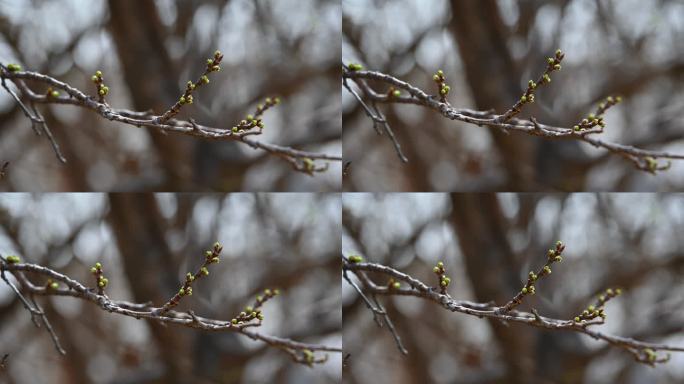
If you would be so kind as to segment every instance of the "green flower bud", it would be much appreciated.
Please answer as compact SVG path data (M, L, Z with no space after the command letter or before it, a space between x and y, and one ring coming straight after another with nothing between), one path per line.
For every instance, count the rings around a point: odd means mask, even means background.
M57 290L59 288L59 284L56 282L52 282L53 283L50 283L49 287L51 288L49 289Z
M580 131L580 127L578 125L574 125L573 128L574 131Z
M533 80L529 80L528 85L531 89L535 89L536 88L536 84Z
M561 68L562 68L560 64L555 64L557 65L554 65L553 69L556 70L561 70Z
M434 76L433 74L433 79L435 82L439 82L440 80L440 79L439 75L435 74Z
M587 309L589 312L593 312L595 310L595 306L593 305L589 305L587 308Z
M543 271L547 274L551 274L552 272L551 268L547 265L548 266L544 266Z
M622 291L622 289L618 288L615 290L615 294L617 295L621 295Z
M262 302L263 300L263 296L259 295L256 297L256 299L258 302Z
M359 71L363 69L363 66L359 64L355 63L352 63L348 65L349 70L354 71Z
M550 249L547 251L547 255L550 259L551 258L555 257L556 253L554 249Z
M50 94L50 96L54 98L58 98L60 94L60 92L56 91L52 91Z
M275 97L274 100L274 104L280 104L281 100L280 97Z
M17 64L9 64L8 63L7 68L10 72L17 72L22 70L22 69L21 65Z
M212 66L214 63L215 62L211 59L207 59L207 66Z
M440 274L440 268L436 266L433 268L433 272L438 274L439 272Z
M264 292L264 294L268 296L272 296L272 291L269 289L265 289Z
M442 71L441 69L437 71L437 73L441 78L444 74L443 69Z
M253 312L253 307L251 306L246 306L245 308L245 312L251 312L249 313Z
M363 258L361 256L355 255L353 255L348 258L351 263L359 263L363 261Z
M216 50L214 53L214 57L220 57L222 56L222 52L220 50Z
M558 57L562 55L562 53L561 49L557 49L555 53L556 56Z
M274 296L276 296L280 294L280 290L278 289L274 289L273 292Z
M262 321L264 320L264 316L260 311L256 316L258 320Z
M188 287L186 290L186 294L189 296L191 296L193 292L192 287Z
M399 90L394 90L396 91L393 91L392 95L395 97L400 97L401 93Z
M520 99L520 100L522 103L526 103L528 100L527 96L523 95Z
M179 100L179 102L181 105L186 104L186 98L182 96L181 96Z
M401 282L395 282L392 284L392 288L396 289L400 289L401 284L399 283Z
M214 263L219 263L220 261L221 260L217 257L215 257L211 259L211 262Z
M211 258L213 256L213 252L208 250L208 251L205 252L205 256L208 258Z
M523 287L521 291L523 295L524 294L527 294L528 292L528 291L527 287Z
M184 288L180 288L178 292L178 293L180 296L184 296L186 293Z
M543 76L543 80L547 83L550 83L551 81L551 79L549 75L548 74L544 74Z
M100 70L97 70L95 73L95 75L99 78L101 78L103 74L102 73Z
M615 295L614 294L614 291L610 288L609 287L606 291L606 295L607 294L611 296Z
M607 102L610 103L614 103L614 98L612 96L608 96L606 99Z
M575 322L580 322L581 318L580 320L580 317L576 316L574 319Z
M547 62L552 65L553 64L555 63L555 59L550 57L548 59L547 57Z
M194 281L194 277L192 273L188 272L186 275L186 280L190 281L190 282Z
M102 269L102 266L100 262L96 262L95 267L96 268L99 270L100 269Z
M201 78L201 82L204 84L208 84L210 82L209 78L205 75L204 74Z
M98 272L96 271L98 271L96 267L91 267L90 272L94 274Z
M93 75L91 78L91 80L95 83L97 83L99 79L96 75Z
M556 256L554 259L555 262L562 262L562 257L560 256Z
M202 267L201 270L200 269L202 275L207 276L209 273L208 269L206 267Z
M238 320L234 318L231 320L231 324L236 325L238 324Z
M237 133L238 132L238 128L237 126L233 126L231 130L233 133Z
M616 96L615 99L616 103L620 103L622 101L622 97L620 96Z

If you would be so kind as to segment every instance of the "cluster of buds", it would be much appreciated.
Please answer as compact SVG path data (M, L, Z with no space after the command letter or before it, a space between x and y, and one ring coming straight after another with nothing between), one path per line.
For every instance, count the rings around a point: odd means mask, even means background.
M583 118L579 124L573 126L573 131L581 131L593 128L594 127L599 126L604 129L605 123L603 119L603 115L608 109L622 101L622 97L618 96L614 97L609 95L605 100L600 103L594 113L590 113L586 118Z
M315 361L314 357L314 353L311 350L307 349L303 349L302 352L304 359L304 361L307 365L312 366Z
M281 99L278 97L267 97L264 102L257 105L256 110L254 114L248 114L245 119L241 120L237 125L232 127L231 131L234 133L242 133L246 130L254 128L257 128L261 130L265 127L261 117L268 109L281 103Z
M441 102L446 103L446 98L450 91L450 86L446 84L446 78L444 74L443 70L439 69L433 76L433 80L437 84L439 92Z
M355 63L351 63L347 66L350 71L358 71L363 70L363 66L361 64Z
M221 70L220 64L223 57L223 55L218 49L212 58L207 59L206 69L197 81L193 82L191 81L187 81L185 90L174 105L159 118L160 123L164 122L179 113L182 106L188 104L193 104L194 102L193 92L199 87L203 85L209 84L210 81L208 75L213 72L217 72Z
M256 319L263 322L264 318L261 308L267 301L281 294L279 289L265 289L263 294L257 295L255 302L252 306L245 307L243 311L237 316L231 320L231 324L235 326L241 326L250 321Z
M388 280L387 287L388 289L393 290L399 290L401 287L401 283L393 278L391 278Z
M109 87L104 84L103 73L98 69L92 77L91 76L91 81L96 85L97 89L98 99L100 103L104 103L104 98L109 92Z
M101 262L96 262L94 266L89 271L95 276L98 294L103 296L104 292L104 288L108 285L108 280L103 274L103 270Z
M18 72L22 70L22 69L21 65L17 64L9 64L8 63L7 68L10 72Z
M615 297L619 296L623 291L619 288L615 289L609 288L605 290L605 292L598 296L597 300L595 304L590 305L585 309L577 316L575 316L573 320L578 323L594 319L600 317L605 320L606 316L604 309L605 304L610 300Z
M535 273L534 271L530 271L526 282L518 294L502 308L504 311L508 311L521 304L525 295L532 295L536 294L536 290L535 285L538 280L552 273L551 264L562 261L562 254L566 246L561 241L557 241L554 248L549 249L547 252L547 262Z
M60 96L60 92L56 90L51 87L48 87L45 94L47 98L57 98Z
M363 257L358 255L352 255L348 257L349 262L352 263L359 263L363 262Z
M49 277L46 281L45 285L45 289L52 290L56 290L59 288L59 284L60 283L56 282L50 278Z
M16 264L21 262L20 256L10 255L5 258L8 264Z
M446 271L444 265L444 263L440 261L433 269L433 272L437 275L439 282L440 294L446 294L446 290L450 283L451 279L446 275Z
M210 250L205 251L205 260L199 269L194 273L188 272L183 283L176 294L158 310L158 314L162 314L165 312L178 305L182 297L187 296L191 296L193 293L193 283L198 279L209 275L208 265L221 262L219 257L223 247L219 242L216 242Z
M401 95L401 91L392 86L391 85L388 89L386 96L389 98L399 98Z
M311 174L316 170L315 163L313 159L306 157L302 159L303 169L306 173Z
M535 92L539 86L550 83L551 81L551 72L561 70L560 64L564 57L564 54L559 48L553 57L547 58L547 65L545 71L536 82L533 80L529 80L528 83L527 88L520 98L502 117L502 122L505 122L521 112L523 106L528 103L534 103L535 99Z

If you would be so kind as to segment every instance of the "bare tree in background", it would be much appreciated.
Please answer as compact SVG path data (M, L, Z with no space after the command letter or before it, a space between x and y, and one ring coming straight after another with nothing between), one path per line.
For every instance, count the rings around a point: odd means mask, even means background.
M343 77L354 92L344 92L344 160L353 164L344 182L347 190L465 191L614 190L680 190L684 161L674 160L669 168L667 159L681 159L684 149L681 143L684 126L679 112L683 101L680 94L682 66L682 2L528 1L387 1L343 0L343 63L363 64L363 68L409 82L414 88L376 76L366 76L363 71L350 71ZM522 111L514 120L502 118L507 110L522 100L531 79L535 83L558 47L566 54L561 71L552 75L552 82L540 87L532 102L526 97ZM607 98L621 96L622 102L605 114L605 129L589 117ZM449 86L446 103L438 103L440 90L432 78L442 68ZM397 157L398 147L409 162L405 164ZM368 108L353 97L356 91ZM668 171L648 174L664 167Z
M3 129L0 150L3 161L11 161L11 172L4 179L2 188L10 190L93 190L118 191L175 190L338 190L340 186L340 149L341 127L339 104L339 25L340 3L333 1L132 1L77 1L57 0L39 3L10 1L0 3L0 60L3 64L3 82L9 89L0 95L0 125ZM196 80L217 48L225 54L220 71L210 75L211 83L196 92L193 103L183 107L177 119L164 124L155 118L179 101L188 80ZM246 135L231 131L266 99L278 96L283 102L263 115L264 130L247 130ZM19 63L22 70L51 76L92 97L92 102L82 100L73 92L33 75L13 79L7 63ZM96 102L99 89L92 84L91 75L100 69L107 85L106 108ZM51 135L67 165L59 164L45 136ZM25 109L9 95L14 91L25 104ZM93 110L64 105L77 101ZM29 127L34 123L36 132L45 133L37 137ZM305 173L326 169L312 177ZM36 95L32 97L25 87L29 87Z
M56 383L89 382L163 383L318 382L339 382L341 375L341 312L339 298L340 196L308 194L289 195L141 194L86 195L52 194L34 195L0 195L2 265L4 282L0 285L0 353L9 355L0 376L8 382L42 382L46 376ZM37 330L22 302L22 296L45 315L59 344L66 354L62 356L55 349L44 326ZM208 265L206 277L200 268L207 249L217 239L221 241L220 262ZM90 268L99 261L106 281L100 296ZM179 286L186 289L177 306L161 312L158 308L179 292ZM187 272L195 273L191 296L187 294ZM250 318L246 305L261 311ZM10 285L17 287L21 295L12 292Z
M343 252L348 283L343 284L344 354L350 354L344 374L348 382L407 383L421 381L440 383L474 383L681 382L684 342L681 337L683 318L681 297L683 266L681 231L684 214L684 200L678 195L571 194L567 195L522 194L382 195L355 194L343 197ZM450 279L443 295L440 291L440 260ZM552 249L556 260L547 273L542 271ZM562 250L552 244L563 238ZM522 300L508 308L513 298ZM530 293L530 279L537 290ZM384 315L389 318L393 327L388 327Z

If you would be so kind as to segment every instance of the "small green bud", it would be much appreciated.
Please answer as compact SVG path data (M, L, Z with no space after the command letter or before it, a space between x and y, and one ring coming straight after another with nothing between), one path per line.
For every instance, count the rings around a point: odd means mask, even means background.
M547 252L547 256L550 258L551 258L555 257L556 253L557 252L553 249L549 249Z
M95 267L96 268L99 270L100 269L102 269L102 266L100 262L96 262Z
M186 293L184 288L180 288L178 292L178 293L180 296L184 296L185 294Z
M186 104L186 98L182 96L181 96L179 100L179 102L181 105Z
M530 286L529 291L530 294L533 295L536 293L535 287L534 286Z
M600 295L599 297L599 301L604 302L606 298L605 297L604 295Z
M22 69L21 65L17 64L9 64L8 63L7 68L10 72L17 72L22 70Z
M589 305L587 308L587 309L589 312L593 312L595 310L595 306L593 305Z
M247 120L250 121L254 120L254 116L252 114L248 114L246 117Z
M103 77L102 76L102 72L99 70L98 69L95 73L95 75L99 78Z
M189 296L191 296L193 292L192 287L188 287L186 291L186 294Z
M278 289L274 289L273 292L274 296L276 296L280 294L280 290Z
M216 50L214 53L214 57L220 57L222 56L222 52L220 50Z
M256 316L258 320L262 321L264 320L264 316L260 311Z
M194 277L192 273L188 272L186 275L186 280L190 281L190 282L194 281Z
M551 81L551 79L549 75L548 74L544 74L543 76L543 80L547 83L550 83Z
M552 272L551 268L547 265L546 267L545 265L543 269L546 274L551 274Z
M533 80L529 80L528 85L531 89L535 89L536 88L536 84Z
M555 59L550 57L548 59L547 57L547 62L551 65L555 63Z
M578 125L574 125L573 128L574 131L580 131L580 127Z
M555 64L557 65L554 65L553 69L556 70L561 70L561 68L562 68L560 64Z
M96 267L91 267L90 271L94 274L98 272L96 271L98 271Z
M204 84L208 84L210 82L209 78L205 75L204 74L201 78L201 82Z
M104 89L105 88L101 88L98 93L99 93L100 96L102 96L106 95L106 93Z
M263 296L259 295L257 295L256 299L258 302L262 302L263 300Z
M523 95L520 100L522 103L526 103L528 100L527 96Z
M272 291L269 289L265 289L264 292L264 294L268 296L272 296Z
M438 274L439 272L440 274L440 268L436 266L433 268L433 272Z
M562 53L561 49L557 49L555 53L556 57L558 57L562 55Z
M614 98L612 96L608 96L606 99L607 102L610 103L614 103Z
M207 59L207 66L212 66L214 63L215 62L211 59Z
M439 75L435 74L434 76L433 74L433 79L435 82L439 82L440 80L440 79Z
M238 320L234 318L231 320L231 324L236 325L237 325L238 321Z
M59 97L60 93L61 92L56 91L52 91L50 94L51 97L55 98Z
M211 262L214 263L219 263L220 261L221 260L217 257L215 257L211 259Z
M450 279L449 277L445 277L441 280L447 285L449 285L451 280Z
M615 290L615 294L617 295L621 295L622 291L622 289L618 288Z
M611 295L609 296L613 296L614 294L614 293L613 289L609 288L606 290L606 294Z
M396 91L393 91L392 95L395 97L400 97L401 93L399 90L394 90Z
M233 133L237 133L238 132L238 128L237 126L233 126L231 130Z
M527 287L523 287L521 291L523 294L527 294L528 293L528 289Z
M209 250L205 252L205 256L208 258L211 258L213 256L213 252Z
M395 282L392 284L392 288L395 289L400 289L401 285L400 282Z
M437 73L441 78L444 74L443 70L439 69L437 72Z
M50 283L49 287L51 288L49 289L57 290L59 288L59 284L56 282L52 282L53 283Z
M96 83L97 81L98 83L99 78L95 75L94 74L91 78L92 81Z
M264 124L262 120L258 120L257 122L257 126L260 128L264 128Z
M581 318L580 320L580 317L576 316L574 319L575 322L580 322Z
M352 63L348 65L349 70L354 71L359 71L363 69L363 66L359 64L355 63Z
M622 101L622 97L620 96L616 96L615 99L616 103L620 103Z
M594 120L595 118L595 114L591 113L588 115L588 119L590 120Z
M533 280L533 281L537 279L537 278L536 274L532 271L530 271L528 275L531 280Z
M211 70L217 72L221 70L221 67L217 65L216 65L212 67Z
M281 100L280 97L275 97L274 100L274 104L280 104Z
M201 274L205 276L207 276L209 273L208 269L206 267L202 267L201 270Z
M562 262L562 257L560 256L556 256L554 259L555 262Z
M249 313L253 312L253 307L251 306L246 306L245 308L245 312L251 312Z

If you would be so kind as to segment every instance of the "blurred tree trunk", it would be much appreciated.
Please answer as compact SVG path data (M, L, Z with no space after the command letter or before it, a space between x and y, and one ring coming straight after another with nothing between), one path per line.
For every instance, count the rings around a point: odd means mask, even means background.
M496 194L451 194L452 207L452 219L458 238L458 243L463 254L467 274L470 278L476 300L482 302L493 300L499 303L506 303L522 285L518 266L506 236L507 228L506 220L501 211ZM534 362L529 359L533 352L534 335L530 327L518 327L512 328L497 321L489 320L503 360L507 366L508 383L528 383L534 368Z
M124 77L133 102L133 107L137 110L153 109L157 114L161 113L174 103L181 92L178 86L178 73L165 48L165 37L166 33L158 15L154 0L124 1L109 0L110 17L109 26L114 41ZM150 130L152 141L165 171L163 184L157 187L164 190L184 190L188 188L187 182L190 178L192 170L190 164L190 141L171 135L166 135ZM116 85L111 85L115 92Z
M173 264L162 228L162 221L154 194L127 194L111 194L109 198L110 206L108 220L114 233L126 276L135 301L140 302L152 301L159 306L170 297L178 282L178 267ZM193 356L187 353L190 349L187 334L183 329L171 328L148 322L158 351L166 369L163 378L163 383L183 383L185 375L191 371L190 363Z

